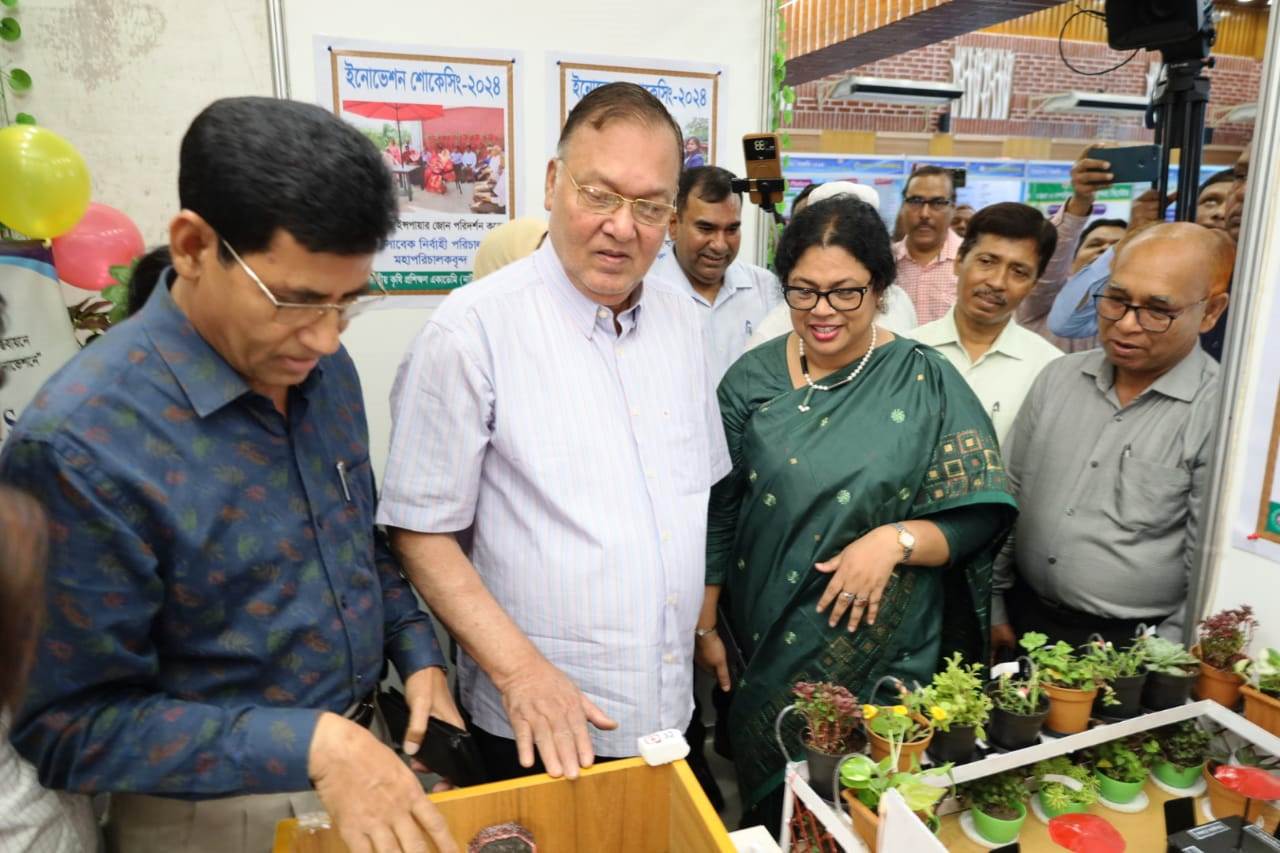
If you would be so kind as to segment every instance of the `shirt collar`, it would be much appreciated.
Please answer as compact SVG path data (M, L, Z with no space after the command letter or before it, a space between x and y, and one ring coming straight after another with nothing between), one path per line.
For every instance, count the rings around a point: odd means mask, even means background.
M551 240L547 239L535 252L533 256L536 269L541 279L547 283L566 311L575 328L589 339L602 321L612 323L613 311L588 298L570 281L561 261L556 253ZM632 306L618 316L619 325L625 330L633 326L638 316L644 289L642 284L638 289Z
M930 265L935 265L940 263L953 262L957 256L963 241L961 237L948 227L946 236L939 254ZM891 245L895 261L900 261L906 258L910 258L906 245L906 237Z
M161 358L167 365L185 394L192 409L202 419L252 391L246 381L197 331L173 299L170 289L174 275L173 267L167 267L161 274L152 293L139 313L139 318ZM322 372L323 358L298 388L304 394L314 386Z
M667 268L656 271L669 273L668 278L677 284L681 285L695 298L705 302L704 298L695 290L680 264L676 255L674 244L670 244L666 253L655 265L656 270L661 263ZM721 290L735 292L739 290L750 290L755 286L751 276L739 260L735 259L726 269ZM720 300L719 293L716 301Z
M1200 387L1205 362L1209 358L1197 342L1193 350L1171 369L1157 379L1143 394L1153 392L1188 403L1193 401ZM1094 378L1098 389L1105 394L1114 386L1114 367L1106 357L1105 350L1101 348L1089 353L1089 357L1084 360L1081 367L1083 373Z
M1024 360L1030 357L1026 339L1016 321L1011 317L999 335L984 355L1001 354L1020 360ZM953 306L939 319L936 339L939 344L952 344L963 346L955 319L955 313L957 306Z

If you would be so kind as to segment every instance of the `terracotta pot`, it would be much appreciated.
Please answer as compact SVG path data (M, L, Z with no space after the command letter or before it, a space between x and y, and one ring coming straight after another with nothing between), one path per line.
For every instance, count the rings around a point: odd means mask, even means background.
M1194 694L1197 699L1214 701L1230 709L1236 707L1240 699L1241 688L1245 678L1233 672L1216 668L1200 660L1199 673L1194 689ZM1199 659L1200 646L1196 644L1190 652Z
M869 809L856 797L852 791L845 790L842 795L845 800L850 812L855 832L860 837L870 850L874 851L876 847L879 824L879 818L877 814Z
M914 741L904 742L901 746L897 766L897 770L906 771L911 768L913 756L918 761L921 755L929 744L934 734L932 726L926 718L919 714L913 714L912 718L921 725L926 726L928 730L925 736ZM868 724L864 721L864 729L868 739L871 757L877 762L890 755L890 742L870 729Z
M1045 722L1045 728L1057 734L1072 734L1085 731L1088 726L1094 700L1098 692L1097 686L1086 690L1072 689L1046 684L1044 688L1050 699L1049 715Z
M1244 701L1244 717L1274 735L1280 736L1280 699L1265 694L1250 685L1246 684L1241 686L1240 691Z
M1224 786L1213 774L1213 770L1220 766L1220 762L1210 761L1204 765L1203 772L1211 809L1215 818L1221 818L1231 815L1243 816L1245 809L1245 798ZM1259 816L1263 816L1265 831L1269 834L1274 832L1280 817L1280 810L1266 801L1254 800L1249 803L1248 822L1255 822Z

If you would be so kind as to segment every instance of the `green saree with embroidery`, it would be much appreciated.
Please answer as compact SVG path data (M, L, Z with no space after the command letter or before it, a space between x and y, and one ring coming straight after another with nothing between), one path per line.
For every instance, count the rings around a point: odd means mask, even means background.
M935 350L901 337L876 350L857 380L829 391L792 388L786 362L786 335L747 352L727 373L717 392L734 469L712 491L709 510L707 584L721 586L722 609L746 662L730 707L729 727L744 808L750 809L781 786L785 762L774 737L775 717L792 702L791 687L796 681L830 681L846 686L866 703L880 677L892 674L907 683L929 681L941 656L958 649L970 660L987 660L992 562L1017 513L989 417L962 377ZM833 629L815 606L831 577L813 568L874 528L888 523L934 517L947 535L952 562L944 567L898 567L885 589L876 625L848 633L846 619ZM799 753L799 719L789 714L788 750ZM981 523L943 526L949 514L976 515ZM850 375L848 366L821 381L829 386Z

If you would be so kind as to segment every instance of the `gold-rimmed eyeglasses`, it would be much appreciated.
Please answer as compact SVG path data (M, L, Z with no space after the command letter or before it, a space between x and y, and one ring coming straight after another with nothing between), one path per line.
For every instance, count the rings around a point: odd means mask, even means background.
M352 295L337 303L293 303L279 300L260 278L238 254L225 239L219 237L222 244L249 278L254 282L276 309L274 320L284 325L301 327L313 324L330 313L336 314L340 325L344 327L353 319L377 304L388 295L379 275L374 272L364 291Z
M601 215L611 215L624 204L630 204L633 218L642 225L666 227L676 212L676 208L670 204L644 199L632 199L601 188L589 185L580 185L568 170L564 160L558 161L576 190L579 202L585 210Z

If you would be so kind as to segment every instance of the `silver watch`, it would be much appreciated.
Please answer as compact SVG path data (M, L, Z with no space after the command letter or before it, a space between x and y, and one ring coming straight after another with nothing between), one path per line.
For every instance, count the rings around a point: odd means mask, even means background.
M905 526L902 522L896 522L892 524L897 532L897 541L903 550L903 555L901 561L903 563L910 559L916 546L916 538Z

